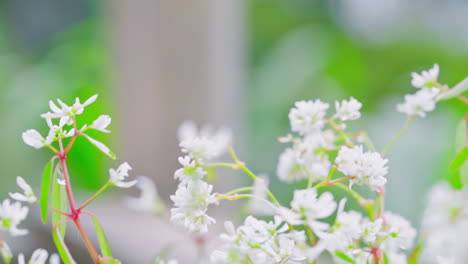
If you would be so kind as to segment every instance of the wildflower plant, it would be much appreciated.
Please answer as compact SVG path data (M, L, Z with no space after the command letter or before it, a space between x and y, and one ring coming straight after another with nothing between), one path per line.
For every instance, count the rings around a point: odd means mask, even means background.
M206 234L216 221L209 209L225 201L247 199L251 215L246 216L242 224L236 225L231 220L224 223L225 230L219 237L219 244L196 262L219 264L237 263L248 264L297 264L301 263L318 264L326 254L334 263L371 264L408 264L421 263L434 264L465 263L468 259L464 246L466 238L458 234L468 234L468 192L461 187L468 182L468 139L467 116L463 117L457 129L457 154L449 168L453 176L451 182L455 189L446 183L436 184L430 192L419 238L416 229L402 216L385 209L387 175L391 169L387 154L398 139L405 133L416 118L423 118L443 100L456 99L468 105L468 99L462 94L468 90L468 78L451 88L438 82L439 68L436 64L431 70L412 74L411 84L418 90L413 94L406 95L403 103L397 105L396 110L407 115L407 121L394 138L381 150L376 149L366 131L348 131L347 124L361 117L362 104L354 98L335 102L334 106L320 100L300 101L295 103L289 114L291 133L278 139L288 145L279 157L276 169L278 179L286 184L304 180L308 184L302 189L294 190L292 202L282 205L268 186L268 178L252 171L238 156L232 146L232 134L229 129L206 126L199 129L194 122L183 122L178 131L179 145L183 154L178 160L181 167L173 174L179 185L171 198L173 205L169 212L171 223L184 229L190 234ZM97 98L96 94L83 103L77 98L73 105L68 105L60 100L49 102L50 111L42 115L49 127L46 137L35 129L25 131L22 136L26 144L37 149L44 148L52 151L52 158L46 165L43 173L40 195L21 177L16 177L20 191L10 193L10 198L0 203L0 232L7 232L14 236L26 235L27 231L22 223L30 211L23 203L40 205L42 222L51 222L53 237L58 253L50 255L43 249L36 250L27 264L61 263L76 263L64 242L68 222L72 224L79 232L93 263L121 263L113 255L102 227L96 216L87 210L87 206L112 186L126 188L134 186L140 190L139 197L127 197L123 202L136 211L162 216L166 211L155 185L149 178L141 176L135 180L129 179L130 165L125 162L116 168L109 170L109 180L90 198L78 205L73 194L72 176L67 167L68 158L73 156L72 148L77 138L84 138L113 160L116 156L107 146L88 135L89 129L107 133L112 118L103 114L90 124L79 124L79 117ZM209 179L211 174L220 167L241 171L252 179L252 184L223 193L217 192ZM91 217L98 240L99 251L89 238L88 231L82 225L82 217ZM5 263L11 263L14 255L5 241L0 239L0 253ZM347 199L354 199L361 208L357 210L347 209ZM332 188L344 191L348 197L339 199L331 193ZM159 255L151 263L178 263ZM18 263L25 263L24 254L18 254ZM225 153L230 155L230 161L222 161Z

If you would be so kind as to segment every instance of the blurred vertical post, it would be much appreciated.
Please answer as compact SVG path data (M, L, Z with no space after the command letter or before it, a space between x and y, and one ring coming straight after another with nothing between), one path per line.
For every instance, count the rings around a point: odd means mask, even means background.
M192 119L198 122L206 122L228 125L239 131L240 115L236 109L244 109L241 92L244 80L244 2L237 0L204 0L200 1L180 0L118 0L109 2L112 32L111 36L115 71L115 85L118 89L116 110L120 117L120 131L121 157L127 159L135 169L135 173L156 177L159 186L165 186L160 193L166 197L175 190L172 176L177 164L176 158L179 154L176 137L176 129L183 120Z

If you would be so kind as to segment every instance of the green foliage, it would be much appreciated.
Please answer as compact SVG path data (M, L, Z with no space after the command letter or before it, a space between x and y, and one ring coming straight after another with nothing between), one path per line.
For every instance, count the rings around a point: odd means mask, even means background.
M355 264L356 263L355 260L354 260L348 256L344 253L340 251L337 250L334 252L336 256L345 261L349 263Z
M65 243L64 244L64 240L60 233L58 229L57 229L53 231L53 239L56 246L58 252L61 258L61 259L64 263L65 264L76 264L76 263L72 257Z
M57 179L59 167L57 166L54 171L52 182L52 202L51 204L52 208L57 209L63 212L66 212L68 203L67 197L66 190L65 186L58 184ZM54 227L61 220L67 217L57 212L52 211L52 226ZM58 227L59 232L62 237L65 237L66 227L66 222Z
M46 165L44 169L42 177L41 192L40 200L41 214L41 218L44 223L46 223L47 222L48 214L49 199L50 189L53 167L53 159L46 164Z
M102 257L112 257L112 252L110 248L109 243L101 226L97 218L93 216L92 215L92 219L95 227L97 238L98 236L98 241L100 246L101 252Z

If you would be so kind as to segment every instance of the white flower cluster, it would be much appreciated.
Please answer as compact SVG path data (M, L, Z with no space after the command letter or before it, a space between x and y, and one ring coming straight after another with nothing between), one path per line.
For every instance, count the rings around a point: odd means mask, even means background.
M437 63L430 70L424 71L420 74L412 72L412 79L411 84L416 88L421 89L414 94L409 94L405 96L405 102L397 105L397 110L409 116L416 116L425 117L426 113L434 110L437 100L437 98L440 93L440 86L442 86L438 83L439 67Z
M293 141L293 147L286 149L280 156L277 169L277 173L280 179L286 182L290 182L296 180L311 178L325 178L328 174L331 167L331 163L329 159L328 151L333 148L336 140L335 131L328 129L324 129L327 122L333 122L336 120L342 123L336 125L336 129L343 130L346 126L343 121L355 120L359 119L361 115L359 111L363 105L355 99L351 98L348 100L339 101L335 102L336 113L331 119L326 119L326 115L329 105L319 100L311 101L302 101L296 102L295 107L290 110L289 117L292 131L297 133L302 137L296 138L290 135L282 140L284 142Z
M18 264L46 264L49 255L46 249L38 249L33 252L33 253L29 261L27 263L23 254L19 254L18 257ZM52 254L49 259L49 264L60 264L60 259L58 255L56 254Z
M335 161L337 165L337 169L345 175L347 176L356 177L349 181L351 185L355 183L360 184L365 184L369 186L374 190L385 185L386 181L385 175L389 172L386 166L388 160L383 158L378 152L363 152L363 147L360 145L352 148L346 146L342 146Z
M179 162L183 167L176 171L174 177L180 181L178 188L174 195L171 195L171 199L174 203L174 208L171 209L171 221L180 226L183 226L191 232L207 232L209 225L215 223L215 219L207 215L208 205L218 203L215 194L212 194L213 186L204 181L204 177L207 173L205 168L206 162L211 161L224 153L227 149L231 139L231 133L228 129L222 128L216 130L208 126L202 128L199 132L194 122L185 122L180 127L178 132L181 150L188 155L179 158Z
M89 125L85 125L79 130L76 124L76 116L83 114L85 108L95 102L98 96L99 95L93 95L83 103L80 103L80 99L76 98L74 105L69 106L59 99L57 99L59 106L58 106L51 100L49 103L50 111L41 115L41 117L45 119L50 131L45 138L35 129L29 129L22 134L23 141L27 144L37 149L45 147L51 147L52 143L65 138L69 138L74 136L81 135L88 139L89 141L105 154L114 159L115 159L115 155L107 146L86 134L85 132L89 129L100 131L104 133L111 133L107 128L111 122L111 117L107 115L102 115ZM59 119L58 125L53 123L52 119ZM66 128L67 125L70 128Z
M303 263L306 259L304 251L306 239L304 231L289 231L289 227L278 217L275 217L274 221L268 222L259 220L252 216L245 218L244 224L236 229L231 222L225 222L226 233L222 234L221 238L224 243L221 248L212 252L210 259L212 263L217 264L246 263L260 264L279 263Z
M407 262L406 256L402 250L412 249L416 235L416 231L407 220L400 216L390 212L386 212L378 218L373 220L363 217L358 211L344 211L345 200L341 200L334 224L325 232L317 233L320 239L317 245L311 249L312 257L317 257L322 251L328 251L335 259L337 263L343 263L343 255L351 259L358 264L374 263L375 258L380 258L383 251L388 258L389 263L402 264Z
M428 204L423 216L422 227L421 232L425 242L424 249L422 253L422 259L428 263L432 263L434 259L439 258L439 263L450 263L449 260L453 263L465 263L468 259L468 252L465 247L468 243L468 190L454 190L446 183L440 183L432 187L428 195Z

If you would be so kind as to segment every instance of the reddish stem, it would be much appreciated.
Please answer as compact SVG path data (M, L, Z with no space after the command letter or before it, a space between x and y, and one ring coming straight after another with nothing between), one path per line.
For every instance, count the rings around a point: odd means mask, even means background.
M70 142L64 151L61 143L61 153L57 154L59 155L62 172L66 187L67 195L70 205L71 214L69 216L73 221L81 236L89 252L94 264L101 264L100 259L98 254L87 234L80 220L79 216L81 212L76 206L71 185L69 174L66 161L68 152L76 139L76 134Z

